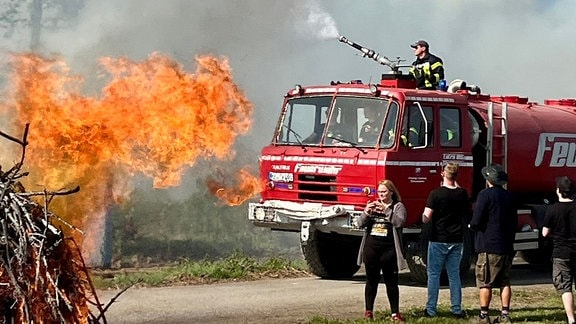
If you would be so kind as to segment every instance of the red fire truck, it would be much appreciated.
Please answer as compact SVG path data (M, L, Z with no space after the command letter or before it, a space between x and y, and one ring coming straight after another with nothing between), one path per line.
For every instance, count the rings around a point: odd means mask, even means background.
M425 282L426 245L419 221L429 192L440 185L442 166L451 160L460 164L459 185L466 189L473 199L486 185L480 171L486 165L498 163L507 170L510 179L507 187L518 203L519 224L515 248L528 263L545 262L551 257L545 250L540 231L547 204L554 199L554 177L565 175L576 178L576 99L547 100L540 104L518 96L496 96L481 93L480 88L459 80L450 83L447 90L417 90L413 79L399 70L402 66L375 52L340 36L341 41L361 51L363 55L390 67L392 71L383 75L379 83L369 84L360 81L338 82L317 86L296 86L286 93L275 132L270 144L262 149L260 158L260 177L265 184L260 201L249 205L249 220L256 226L268 227L274 230L299 232L303 254L312 273L324 278L339 278L353 276L359 269L356 261L362 234L354 225L367 201L375 199L378 180L391 179L397 186L408 211L403 237L409 268L415 280ZM460 269L467 272L474 259L470 234L466 232L464 255ZM368 122L377 133L363 133Z

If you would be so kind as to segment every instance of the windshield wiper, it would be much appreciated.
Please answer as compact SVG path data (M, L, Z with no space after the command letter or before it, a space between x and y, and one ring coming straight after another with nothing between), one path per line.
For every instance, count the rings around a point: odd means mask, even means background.
M367 154L367 151L357 145L357 143L352 142L336 137L333 136L333 134L327 134L326 136L331 139L340 142L348 144L354 148L357 149L364 154Z
M307 149L300 134L299 134L286 125L282 125L288 132L293 134L299 145L305 150Z

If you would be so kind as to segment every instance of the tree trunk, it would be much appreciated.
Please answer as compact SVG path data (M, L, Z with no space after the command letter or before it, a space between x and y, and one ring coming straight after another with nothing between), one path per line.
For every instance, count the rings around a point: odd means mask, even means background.
M30 50L34 51L38 50L40 46L40 36L42 25L42 8L43 0L33 0L31 8L31 31Z

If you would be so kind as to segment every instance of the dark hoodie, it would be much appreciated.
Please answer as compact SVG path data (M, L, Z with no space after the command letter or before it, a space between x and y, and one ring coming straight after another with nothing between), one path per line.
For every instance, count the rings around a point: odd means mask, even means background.
M470 223L470 228L475 232L475 249L477 253L503 254L514 254L514 244L518 221L517 212L511 194L506 190L500 186L493 186L493 187L482 190L478 195L474 210L472 219Z

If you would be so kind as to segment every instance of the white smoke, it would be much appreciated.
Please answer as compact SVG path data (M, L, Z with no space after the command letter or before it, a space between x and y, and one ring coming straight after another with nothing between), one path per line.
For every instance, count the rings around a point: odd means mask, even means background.
M302 36L306 38L317 39L321 40L338 38L339 34L334 18L325 10L322 7L317 0L306 0L298 2L300 5L295 6L292 10L292 14L294 18L294 23L293 28Z
M75 72L83 73L89 78L95 74L93 70L100 56L125 56L139 61L153 52L166 53L187 66L198 53L229 57L235 80L255 105L255 118L252 133L240 139L246 146L257 149L269 143L282 103L282 95L295 84L326 84L333 80L349 81L354 79L375 80L388 69L371 60L362 58L352 49L334 39L339 34L391 58L400 57L408 64L415 58L409 45L420 39L428 40L433 53L443 58L448 81L459 78L478 85L484 92L496 95L521 95L538 102L550 98L575 98L576 94L573 84L574 74L569 62L576 53L576 30L573 26L573 14L576 10L576 0L528 0L521 5L514 1L441 1L432 6L428 0L304 0L282 1L256 0L216 0L206 1L172 0L164 2L153 0L101 0L88 1L78 20L80 25L64 30L44 30L42 37L43 46L49 51L63 54ZM2 47L17 50L18 44L28 44L11 39L3 39Z
M211 54L229 58L235 80L255 106L253 133L238 139L244 145L256 151L269 143L282 105L282 95L295 84L326 84L333 80L349 81L354 79L377 80L387 69L371 60L359 57L354 50L334 39L341 33L350 39L391 58L400 57L410 63L414 55L408 44L423 38L429 42L433 53L443 58L448 80L460 78L477 85L485 92L496 95L522 95L539 102L547 98L575 98L573 58L576 54L576 29L573 24L576 0L529 0L523 1L449 0L432 2L428 0L303 0L281 1L259 0L221 0L201 1L179 0L162 1L152 0L88 0L78 20L80 24L71 29L43 29L42 44L46 51L62 54L73 70L90 78L95 75L98 58L104 56L125 56L139 61L153 52L166 53L185 65L191 65L196 54ZM3 33L1 52L27 50L30 34L27 29L11 37ZM181 187L170 190L175 196L186 197L199 176L196 172L186 176Z
M569 40L576 38L571 15L576 9L576 0L530 0L520 6L513 1L443 1L432 7L427 0L365 0L360 2L352 0L304 0L282 1L252 0L219 0L205 1L171 0L164 3L153 0L100 0L87 2L76 27L65 30L45 30L42 36L43 46L49 51L63 54L74 70L90 78L99 56L120 56L139 60L154 52L166 53L186 65L198 54L212 54L229 58L235 80L256 106L253 133L238 140L256 150L269 143L282 101L281 96L295 84L326 84L334 80L347 81L355 79L376 80L388 69L368 59L362 58L354 50L334 39L340 34L389 58L401 57L407 65L414 59L410 44L423 38L431 44L431 52L444 59L447 80L460 79L479 86L484 92L496 95L521 95L539 102L549 98L574 98L573 71L568 66L576 52L576 43ZM2 45L8 47L8 39Z
M307 23L311 30L318 38L323 39L337 38L339 35L336 23L332 16L326 12L322 10L318 3L312 2L310 5L310 11L308 15Z

